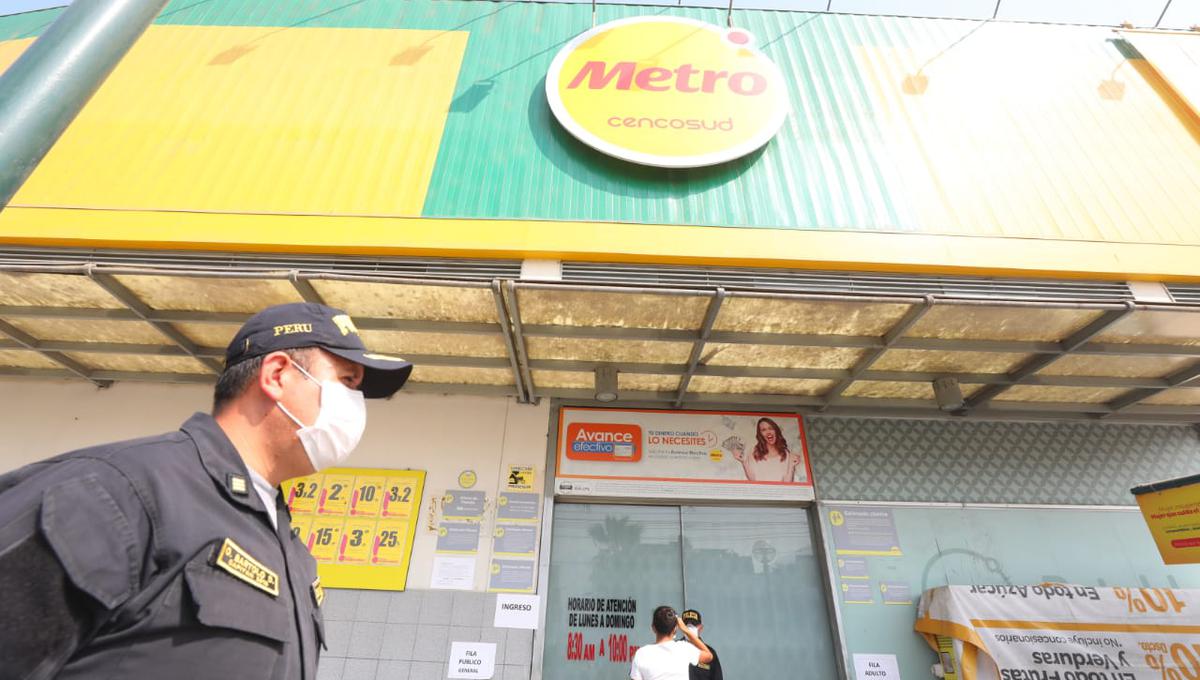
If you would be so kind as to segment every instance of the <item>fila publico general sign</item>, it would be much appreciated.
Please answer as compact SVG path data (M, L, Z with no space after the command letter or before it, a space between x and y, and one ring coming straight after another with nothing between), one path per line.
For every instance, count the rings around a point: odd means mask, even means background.
M638 17L614 21L596 27L574 38L557 54L545 79L548 102L557 120L580 141L604 153L638 164L671 168L701 167L718 164L749 154L766 144L777 133L788 113L787 92L779 68L754 46L754 36L742 29L727 29L691 19L672 17Z

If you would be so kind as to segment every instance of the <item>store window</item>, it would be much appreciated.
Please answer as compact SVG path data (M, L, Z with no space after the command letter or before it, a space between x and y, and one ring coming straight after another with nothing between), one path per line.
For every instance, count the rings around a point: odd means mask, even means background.
M699 609L704 620L703 638L716 648L726 677L825 680L837 676L828 613L808 512L796 507L643 506L595 504L558 504L554 512L543 677L558 680L616 680L629 677L629 663L636 646L654 642L649 619L657 604Z

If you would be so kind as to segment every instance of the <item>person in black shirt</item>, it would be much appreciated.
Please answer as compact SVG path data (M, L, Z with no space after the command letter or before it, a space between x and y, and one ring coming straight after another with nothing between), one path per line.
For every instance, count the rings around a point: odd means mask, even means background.
M325 645L322 605L324 596L315 561L302 540L292 533L287 505L276 487L283 481L339 464L357 444L367 423L364 399L390 397L405 382L413 366L402 359L368 352L350 317L340 310L316 304L292 303L268 308L249 319L227 348L225 367L215 387L213 414L197 413L177 430L163 435L85 448L0 475L0 680L66 680L102 678L171 678L175 680L316 680L319 649Z
M706 645L712 654L711 663L694 665L689 668L689 674L690 680L723 680L723 672L716 649L705 641ZM695 609L688 609L683 612L680 617L686 626L693 627L699 637L703 631L702 615Z

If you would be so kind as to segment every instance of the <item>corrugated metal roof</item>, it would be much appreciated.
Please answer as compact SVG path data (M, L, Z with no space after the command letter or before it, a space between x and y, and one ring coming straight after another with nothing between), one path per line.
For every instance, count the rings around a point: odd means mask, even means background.
M733 22L752 31L790 81L794 114L763 152L719 167L687 172L636 167L602 156L572 139L550 117L540 84L553 55L565 41L592 25L589 5L433 1L253 0L173 1L158 21L159 25L263 27L253 48L261 53L300 29L393 28L468 32L470 36L421 214L432 217L509 218L1004 236L1025 238L1166 243L1200 243L1200 129L1165 102L1165 86L1109 29L943 20L735 10ZM721 9L603 5L598 21L651 13L687 16L719 24L725 20ZM222 161L234 175L254 170L282 141L269 139L233 147ZM305 191L291 198L300 211L359 212L364 202ZM0 19L0 36L15 38L37 33L48 12ZM63 186L38 181L36 172L30 186L40 186L42 202L60 206L87 203ZM290 81L317 97L338 97L345 83L327 77L321 81ZM196 125L195 110L165 107L156 113L165 128ZM171 193L122 195L123 208L177 208L163 203ZM242 202L270 211L291 205L251 193ZM401 50L392 60L420 62L419 51ZM380 199L384 211L408 212L407 204ZM224 192L220 209L239 209Z

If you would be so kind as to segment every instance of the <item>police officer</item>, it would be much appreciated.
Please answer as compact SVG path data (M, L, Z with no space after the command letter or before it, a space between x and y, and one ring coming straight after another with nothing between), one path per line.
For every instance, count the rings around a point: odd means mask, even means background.
M716 649L705 641L707 647L712 654L712 661L706 664L703 663L689 667L689 680L723 680L723 672ZM687 609L679 616L684 624L695 631L698 637L703 633L703 626L701 614L696 609Z
M366 424L365 398L389 397L403 385L413 367L400 358L368 353L349 315L324 305L300 303L271 307L250 318L230 343L215 391L213 415L197 413L172 433L79 450L27 466L0 478L0 678L314 679L323 636L322 591L312 555L291 531L287 507L277 488L281 482L340 463L356 447Z

